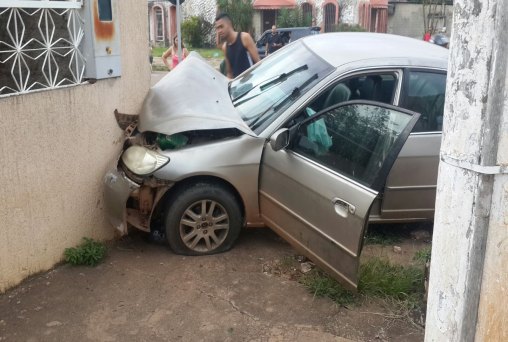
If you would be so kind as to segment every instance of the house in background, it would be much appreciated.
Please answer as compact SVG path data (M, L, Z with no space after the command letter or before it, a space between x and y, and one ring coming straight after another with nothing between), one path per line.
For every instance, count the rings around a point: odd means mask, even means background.
M321 27L323 32L332 32L338 23L359 24L368 31L375 32L387 32L387 26L388 0L252 0L254 10L253 21L254 38L258 38L261 34L275 24L281 9L291 9L300 8L305 15L310 15L312 19L312 25ZM176 36L176 7L166 0L148 0L148 21L150 41L151 45L168 45L172 37ZM186 0L182 5L182 14L183 20L191 16L202 16L208 21L213 23L217 12L216 0Z
M388 0L371 0L367 1L360 1L358 7L358 24L364 28L367 32L373 32L386 33L388 24Z
M176 18L176 6L172 4L167 0L148 0L148 22L149 38L151 46L169 46L171 39L177 35ZM214 0L186 0L182 5L182 21L191 16L202 16L208 21L212 23L214 22L217 10L216 1Z
M324 32L332 32L334 25L338 24L339 20L350 24L354 23L354 1L346 1L340 2L336 0L253 0L253 6L255 11L253 21L255 34L258 35L271 28L272 25L277 24L277 18L281 9L285 8L290 9L300 8L305 16L311 16L313 26L320 26Z
M388 21L387 32L392 34L401 35L418 39L422 39L426 29L424 21L427 23L427 28L429 27L436 32L438 31L449 35L450 29L453 24L453 1L449 0L443 1L440 5L429 6L424 13L422 4L412 3L405 0L389 0ZM426 16L425 21L423 16Z
M168 46L170 40L176 33L176 7L172 5L169 1L155 0L148 0L148 18L149 38L151 45L156 46L154 45Z

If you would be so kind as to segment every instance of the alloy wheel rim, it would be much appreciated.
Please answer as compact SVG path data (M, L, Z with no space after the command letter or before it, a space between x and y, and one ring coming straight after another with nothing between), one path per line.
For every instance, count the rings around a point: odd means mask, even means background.
M227 236L229 231L229 215L223 206L219 203L212 200L205 199L193 203L185 210L181 218L179 227L181 240L189 250L200 252L209 252L215 250L223 243Z

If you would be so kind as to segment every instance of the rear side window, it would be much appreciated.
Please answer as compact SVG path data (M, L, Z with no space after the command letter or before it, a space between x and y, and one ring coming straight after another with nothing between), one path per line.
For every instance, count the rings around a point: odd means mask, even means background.
M402 93L402 98L401 107L420 113L421 117L415 126L412 132L438 132L442 130L443 116L445 98L446 82L446 74L442 73L423 71L410 71L406 73L405 86Z

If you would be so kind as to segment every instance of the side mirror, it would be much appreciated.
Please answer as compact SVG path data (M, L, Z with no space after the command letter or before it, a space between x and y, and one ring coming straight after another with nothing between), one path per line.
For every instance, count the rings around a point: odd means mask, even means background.
M289 145L289 131L287 128L283 128L274 133L270 138L270 144L271 148L275 151L278 151L285 148Z

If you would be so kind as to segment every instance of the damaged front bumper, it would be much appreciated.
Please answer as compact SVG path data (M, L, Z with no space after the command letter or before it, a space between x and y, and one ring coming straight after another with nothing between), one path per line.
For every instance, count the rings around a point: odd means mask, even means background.
M128 178L123 172L116 170L111 170L104 176L105 194L105 202L106 214L110 222L122 236L128 233L126 205L131 193L139 189L141 185L139 185Z

